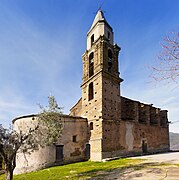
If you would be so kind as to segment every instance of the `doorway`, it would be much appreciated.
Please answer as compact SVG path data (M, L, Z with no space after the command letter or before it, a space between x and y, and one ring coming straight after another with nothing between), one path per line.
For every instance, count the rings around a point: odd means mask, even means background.
M64 145L56 145L56 162L58 162L63 161L63 157L64 157L63 153L63 149Z
M86 144L86 159L89 160L90 158L90 144Z
M142 140L142 151L143 153L147 153L147 141L146 140Z

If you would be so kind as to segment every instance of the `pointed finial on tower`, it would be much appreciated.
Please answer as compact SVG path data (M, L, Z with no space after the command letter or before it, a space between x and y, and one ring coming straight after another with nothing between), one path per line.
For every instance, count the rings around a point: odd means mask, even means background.
M100 11L103 13L105 13L104 9L103 11L102 8L102 7L104 3L105 2L101 3L103 2L100 3L99 1L98 8L95 14L97 14L99 10Z
M102 8L103 3L99 3L98 8L97 12L98 11L103 9Z

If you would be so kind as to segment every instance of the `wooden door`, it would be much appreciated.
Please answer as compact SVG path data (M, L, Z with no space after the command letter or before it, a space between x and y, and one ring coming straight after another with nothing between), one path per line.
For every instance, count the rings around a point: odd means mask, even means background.
M143 153L147 153L147 144L146 140L142 140L142 151Z
M57 162L62 161L63 161L63 155L64 157L63 152L63 147L65 146L61 145L56 145L56 160Z

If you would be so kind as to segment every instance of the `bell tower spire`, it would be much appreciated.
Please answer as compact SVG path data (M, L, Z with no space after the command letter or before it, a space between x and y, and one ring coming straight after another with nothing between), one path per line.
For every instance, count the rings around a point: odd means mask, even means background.
M89 50L94 42L101 36L105 36L108 39L111 44L113 44L113 30L106 20L104 16L104 12L100 9L99 9L95 17L90 29L87 34L87 50Z

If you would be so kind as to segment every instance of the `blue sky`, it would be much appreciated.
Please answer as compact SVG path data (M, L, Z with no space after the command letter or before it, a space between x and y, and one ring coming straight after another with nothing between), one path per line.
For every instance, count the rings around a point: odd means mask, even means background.
M98 7L99 3L103 3L102 9L104 10L106 19L113 28L115 37L115 41L122 49L119 58L119 66L121 77L125 80L121 85L121 95L147 103L152 103L156 106L169 110L169 121L175 121L179 120L179 89L178 84L174 83L169 84L163 83L153 83L149 77L150 73L149 66L156 64L157 56L161 50L160 44L163 38L167 33L177 29L179 26L179 0L83 0L32 0L28 1L20 0L0 0L0 86L0 121L3 125L8 126L13 118L19 116L39 112L37 104L40 103L43 105L47 104L47 96L52 93L56 98L60 106L64 106L64 112L68 113L69 109L74 105L81 95L81 91L80 87L82 72L82 62L81 57L86 49L86 35L91 25ZM179 132L179 122L170 126L170 131Z

